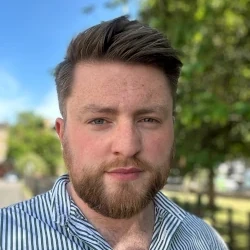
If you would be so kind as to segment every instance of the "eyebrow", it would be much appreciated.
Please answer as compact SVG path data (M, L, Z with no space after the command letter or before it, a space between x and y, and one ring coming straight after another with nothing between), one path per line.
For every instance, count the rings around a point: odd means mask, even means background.
M110 107L99 106L99 105L94 104L90 104L86 106L85 106L81 109L81 113L91 112L92 113L104 113L117 114L118 112L118 110L114 108Z
M147 107L137 110L135 113L135 115L141 115L150 114L154 113L167 114L169 109L168 108L167 106L157 105L155 105L151 107Z
M94 113L102 113L116 115L119 113L118 109L111 107L106 106L108 107L101 106L94 104L90 104L86 106L85 106L81 109L81 113L85 113L89 112ZM169 108L167 106L163 105L155 105L148 107L144 107L135 111L135 116L147 114L156 113L161 113L166 114L169 112Z

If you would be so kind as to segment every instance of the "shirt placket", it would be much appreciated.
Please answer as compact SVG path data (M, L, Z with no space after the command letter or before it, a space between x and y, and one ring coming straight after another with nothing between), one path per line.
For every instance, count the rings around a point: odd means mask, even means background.
M86 219L80 212L76 210L75 211L71 211L70 217L75 219L73 221L71 218L66 226L69 233L85 244L89 247L94 250L112 250L112 249L108 244L102 237L95 229Z

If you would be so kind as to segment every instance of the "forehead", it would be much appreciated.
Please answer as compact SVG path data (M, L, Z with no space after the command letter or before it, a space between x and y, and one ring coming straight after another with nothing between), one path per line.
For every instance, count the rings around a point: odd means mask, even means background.
M94 62L90 63L82 63L77 65L74 72L74 77L71 95L70 96L68 101L77 105L91 104L106 105L106 104L119 106L140 105L150 105L165 104L169 106L172 101L171 92L166 78L163 72L154 67L137 64L129 64L114 62Z

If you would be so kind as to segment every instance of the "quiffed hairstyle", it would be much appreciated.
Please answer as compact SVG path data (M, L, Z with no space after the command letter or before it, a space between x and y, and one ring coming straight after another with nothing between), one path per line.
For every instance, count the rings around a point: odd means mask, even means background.
M169 82L172 94L173 100L175 99L177 84L182 64L176 51L171 46L168 40L160 32L141 23L136 20L131 21L125 16L120 17L107 22L103 22L84 31L76 36L69 44L65 58L56 68L54 73L58 97L60 111L63 117L66 117L65 102L71 92L73 79L73 71L76 64L86 61L114 61L135 64L141 64L154 66L163 71Z

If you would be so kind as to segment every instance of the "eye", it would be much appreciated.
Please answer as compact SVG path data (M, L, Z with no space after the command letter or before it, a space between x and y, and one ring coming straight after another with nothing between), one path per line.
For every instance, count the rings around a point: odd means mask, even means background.
M139 120L138 119L138 124L141 128L152 129L156 129L160 127L162 122L161 119L149 117L144 117L146 118L143 118Z
M145 118L141 120L142 122L151 123L155 123L159 122L155 119L151 118Z
M101 118L98 118L93 120L89 123L91 124L96 125L102 125L106 123L107 123L107 121Z

